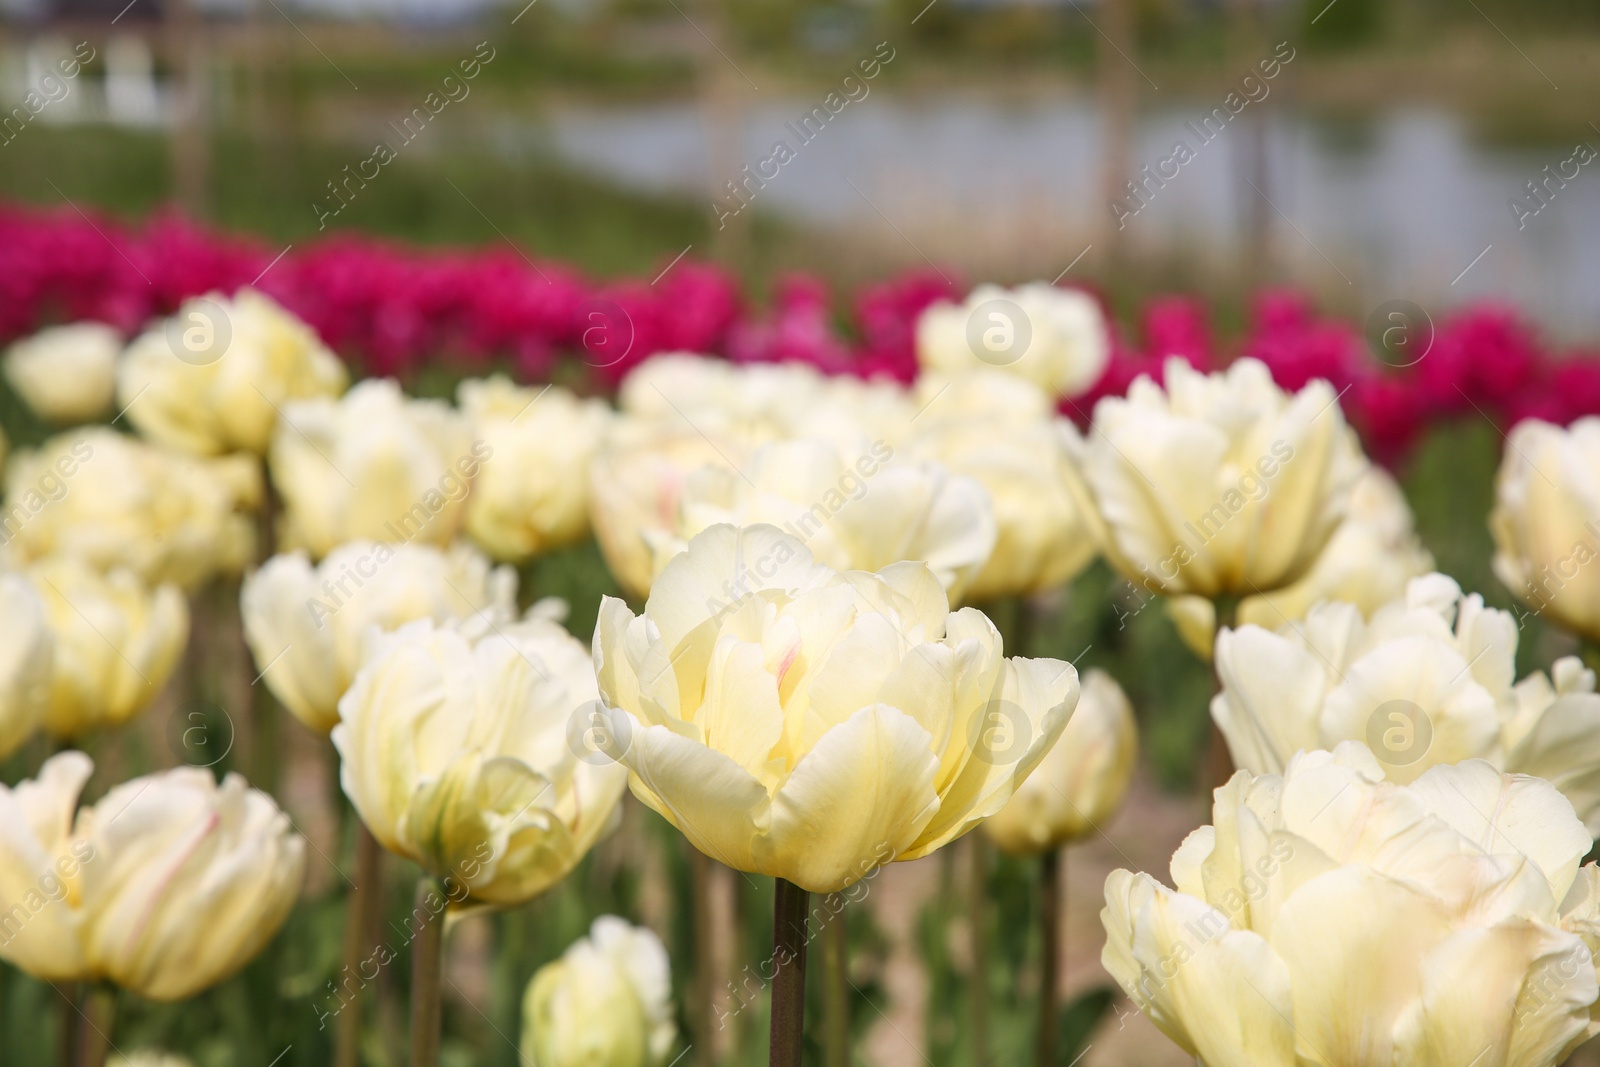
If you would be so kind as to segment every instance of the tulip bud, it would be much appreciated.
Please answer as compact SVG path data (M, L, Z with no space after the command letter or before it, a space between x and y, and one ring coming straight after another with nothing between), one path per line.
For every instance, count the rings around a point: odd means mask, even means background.
M440 626L429 620L411 623L388 635L373 635L354 681L339 703L340 721L331 734L341 758L341 785L365 824L385 849L412 860L443 879L449 898L507 906L529 900L566 876L610 826L627 779L610 761L582 759L568 734L597 696L593 671L583 646L552 621L530 619L475 635L468 626Z
M1165 362L1165 389L1143 375L1132 384L1126 398L1108 397L1096 405L1092 429L1082 447L1084 477L1105 527L1107 561L1143 590L1170 596L1238 597L1275 591L1299 580L1315 562L1347 512L1351 490L1367 463L1340 410L1333 388L1319 379L1291 396L1276 386L1264 364L1245 357L1216 375L1204 375L1179 358Z
M950 613L944 590L923 562L898 562L878 572L838 572L817 563L799 541L770 526L718 526L698 534L655 582L641 617L612 597L603 602L594 640L595 672L612 720L609 751L629 769L634 795L680 829L699 850L736 869L779 877L813 893L843 890L886 862L927 855L997 812L1057 739L1078 698L1077 672L1056 660L1005 659L998 630L975 608Z
M256 956L283 923L297 898L304 873L304 843L272 799L232 773L219 785L208 771L180 767L115 786L97 804L74 813L80 792L94 768L87 756L71 750L47 761L36 780L0 792L0 823L12 829L0 843L0 899L13 903L0 917L0 956L36 977L54 981L109 980L152 1000L183 1000L227 978Z
M26 573L45 606L53 641L48 704L43 726L55 739L74 740L95 729L119 725L149 705L159 694L182 657L188 637L189 621L187 602L178 587L168 584L150 590L131 571L117 570L104 576L72 557L52 557L31 566Z
M271 476L286 505L281 535L286 548L302 548L318 559L343 542L358 540L449 544L459 532L471 483L490 451L484 442L473 443L470 427L460 415L441 401L407 399L393 380L365 380L339 400L308 400L287 405L273 438L270 454Z
M119 399L130 421L144 436L167 446L205 456L238 450L264 454L286 402L315 397L338 397L349 381L344 366L308 326L256 289L242 288L231 299L216 293L186 301L176 314L142 335L129 347L118 378Z
M1103 671L1091 670L1084 676L1079 704L1061 735L1042 762L1017 789L1005 807L983 825L986 832L1005 853L1022 856L1051 851L1099 830L1119 807L1127 791L1137 760L1137 728L1131 705L1117 682Z
M114 400L117 358L122 349L122 339L114 328L98 322L83 322L45 329L12 345L5 356L5 373L11 385L34 412L50 422L69 424L97 420L110 412Z
M522 1057L530 1067L664 1067L677 1037L671 1000L669 959L655 933L610 915L595 919L590 935L572 944L560 959L541 968L530 982L523 1000Z
M588 472L611 414L602 400L581 400L568 391L552 385L539 389L516 386L502 376L460 383L458 402L490 454L478 474L466 509L466 532L490 555L499 560L518 561L578 542L588 534L590 501Z
M1376 1065L1493 1063L1505 1067L1557 1064L1594 1031L1593 1010L1600 995L1594 955L1600 910L1600 869L1580 865L1593 841L1562 795L1541 779L1504 774L1481 760L1433 767L1407 786L1387 780L1378 761L1357 741L1330 751L1303 752L1291 759L1282 776L1239 773L1215 793L1214 824L1192 832L1171 859L1172 889L1145 874L1118 869L1106 880L1103 965L1125 992L1185 1054L1204 1063L1288 1067L1309 1062Z
M1111 340L1109 327L1098 303L1086 293L1033 282L1011 290L988 284L973 290L961 304L938 302L923 312L916 325L916 346L919 365L926 371L958 373L983 367L997 367L1022 377L1053 396L1077 396L1089 390L1100 378L1110 358Z
M1496 548L1493 565L1500 582L1533 610L1592 642L1600 639L1600 541L1600 418L1584 417L1564 429L1539 420L1525 420L1511 430L1496 481L1496 501L1489 521Z
M421 618L441 622L482 613L497 624L511 622L515 616L516 575L509 567L494 567L470 545L458 544L442 551L429 545L352 542L338 547L316 566L300 552L275 556L245 580L240 597L245 635L266 686L307 727L326 734L338 723L338 703L356 674L368 629L391 630Z

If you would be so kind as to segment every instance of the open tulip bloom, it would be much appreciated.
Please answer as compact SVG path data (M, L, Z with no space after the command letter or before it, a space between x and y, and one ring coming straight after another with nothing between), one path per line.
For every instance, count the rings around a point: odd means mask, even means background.
M1595 674L1570 657L1513 685L1518 630L1510 613L1485 607L1479 595L1464 596L1452 578L1437 573L1411 580L1404 597L1378 610L1368 622L1354 605L1331 601L1312 608L1305 622L1270 631L1250 625L1219 635L1215 659L1223 687L1212 703L1212 715L1237 766L1258 773L1281 773L1296 750L1331 747L1346 739L1366 742L1393 781L1408 782L1435 765L1482 757L1501 769L1547 778L1566 795L1592 833L1600 830L1600 695L1595 692Z
M815 562L802 543L772 526L715 526L698 534L658 577L640 617L614 597L603 602L593 644L601 697L611 712L609 749L628 769L634 795L680 829L697 849L734 868L779 878L779 954L804 947L785 941L784 924L805 911L805 892L838 892L884 863L926 856L998 811L1059 736L1078 699L1078 678L1071 664L1047 659L1005 659L999 631L975 608L950 612L945 591L924 563L903 562L873 572L840 572ZM785 1004L798 957L774 988L774 1051L798 1035L798 999Z
M1141 375L1123 397L1109 397L1096 405L1092 429L1083 445L1085 477L1106 526L1106 557L1129 581L1158 594L1236 597L1269 592L1297 581L1313 564L1347 512L1350 492L1367 463L1327 381L1316 380L1292 395L1277 387L1264 363L1242 358L1222 372L1206 376L1176 357L1165 362L1165 387Z
M1598 1030L1595 952L1600 946L1600 870L1579 866L1592 841L1567 800L1546 781L1502 772L1482 760L1434 767L1407 785L1385 780L1382 766L1359 741L1293 756L1282 776L1238 773L1215 794L1214 824L1192 832L1171 859L1172 890L1144 873L1114 871L1106 883L1104 966L1158 1028L1207 1067L1544 1067L1558 1063Z
M0 791L0 897L11 909L0 917L0 957L39 978L59 982L107 980L154 1000L183 1000L225 979L258 954L287 918L303 881L305 844L271 798L232 773L219 785L208 769L180 768L122 783L89 808L77 809L79 795L94 768L87 755L69 750L46 761L37 778Z

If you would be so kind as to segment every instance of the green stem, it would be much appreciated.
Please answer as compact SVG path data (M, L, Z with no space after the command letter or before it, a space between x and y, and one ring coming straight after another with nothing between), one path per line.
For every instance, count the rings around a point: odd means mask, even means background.
M715 921L711 866L712 860L690 844L688 848L691 881L692 915L692 933L694 944L697 1014L692 1021L695 1029L694 1039L700 1050L698 1058L703 1067L714 1067L716 1048L718 977L714 932Z
M435 879L426 875L418 880L412 922L422 921L412 945L411 1031L411 1067L438 1067L440 1040L440 988L443 970L443 939L445 912L443 893ZM429 907L430 901L438 901L440 906L436 915Z
M851 1034L848 987L848 943L845 907L846 900L842 894L832 892L827 899L827 918L823 933L823 1001L825 1032L825 1067L850 1067Z
M109 986L97 985L89 989L83 1000L78 1038L78 1067L104 1067L111 1044L110 1035L113 1024L115 1005L114 991Z
M1225 739L1213 719L1210 726L1207 772L1211 789L1220 787L1228 781L1235 769ZM1239 597L1220 593L1213 601L1215 621L1215 633L1219 635L1223 629L1232 629L1236 628L1240 601ZM1214 692L1221 693L1222 681L1216 659L1214 637L1212 660Z
M56 1061L59 1067L76 1067L76 1038L79 1025L79 1015L77 1009L77 990L71 983L51 982L59 997L57 1024L57 1052Z
M343 940L343 964L338 983L344 989L349 976L360 975L365 955L376 948L376 935L373 929L378 914L382 876L382 851L375 839L353 810L347 809L356 835L356 858L353 887L348 895ZM362 1026L362 999L359 982L340 1010L335 1037L335 1067L359 1067Z
M968 852L970 864L968 898L972 972L969 1004L975 1067L988 1067L990 1060L989 1035L989 1016L988 909L987 892L989 859L986 841L982 833L968 834Z
M1056 1067L1058 1026L1057 1021L1057 1007L1059 996L1059 968L1062 921L1060 894L1061 886L1061 852L1053 849L1041 855L1041 886L1042 950L1035 1055L1035 1067Z
M769 1067L801 1067L804 1014L806 951L807 941L806 930L809 892L779 877L775 886L773 952L774 975L771 992Z

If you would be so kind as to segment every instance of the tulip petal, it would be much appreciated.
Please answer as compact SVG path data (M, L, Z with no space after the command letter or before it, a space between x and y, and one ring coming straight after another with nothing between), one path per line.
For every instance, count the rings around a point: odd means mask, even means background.
M1575 1043L1587 1035L1590 1007L1599 993L1590 952L1576 936L1523 919L1513 919L1490 928L1459 930L1422 962L1420 996L1399 1019L1395 1037L1397 1067L1535 1067L1549 1067L1561 1060Z
M1574 880L1580 863L1593 843L1574 815L1570 801L1542 781L1519 775L1503 774L1485 761L1473 760L1459 765L1434 767L1417 780L1409 791L1427 804L1430 810L1487 853L1521 855L1537 865L1548 879L1555 901L1562 900Z
M1415 965L1404 962L1418 960L1444 942L1450 933L1450 921L1440 903L1409 886L1366 867L1350 866L1331 871L1300 886L1275 916L1270 943L1291 972L1298 1054L1307 1061L1325 1067L1392 1062L1396 1023L1417 995ZM1381 960L1395 960L1395 966L1374 966Z
M941 801L933 786L937 764L927 731L910 716L892 706L876 705L864 708L818 739L773 798L770 829L756 844L760 870L778 875L813 892L835 892L857 881L875 866L900 856L940 808Z
M1101 957L1104 967L1161 1030L1188 1053L1215 1067L1296 1067L1294 1030L1297 1018L1287 967L1263 938L1253 932L1231 929L1225 916L1195 898L1169 890L1145 874L1118 870L1106 882L1106 905L1100 916L1108 937Z
M625 712L615 712L615 737L630 737L629 748L620 758L632 773L630 784L635 796L679 829L699 851L736 870L757 871L753 842L768 826L770 801L766 786L728 757L660 726L643 726Z

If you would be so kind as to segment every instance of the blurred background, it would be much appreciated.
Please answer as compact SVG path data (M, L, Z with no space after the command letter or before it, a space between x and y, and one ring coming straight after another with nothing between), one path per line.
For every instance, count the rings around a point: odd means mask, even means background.
M1255 282L1296 282L1316 291L1327 309L1358 317L1387 300L1408 299L1431 311L1487 294L1512 300L1556 337L1591 336L1600 325L1600 209L1577 147L1596 143L1599 8L1573 0L845 0L538 0L510 5L474 0L5 0L0 47L0 99L11 109L59 59L86 42L95 56L38 115L4 118L0 196L47 205L71 202L136 217L170 201L194 216L285 243L352 229L435 243L506 240L601 273L652 273L681 252L722 261L757 283L782 270L812 269L841 287L917 265L1003 282L1073 272L1106 283L1114 297L1184 287L1230 307ZM381 141L396 158L363 168ZM781 140L793 157L766 164Z
M1304 289L1324 312L1358 325L1397 300L1437 317L1485 297L1517 307L1544 343L1575 349L1600 339L1600 159L1600 6L1575 0L741 0L0 0L0 205L137 223L168 211L287 250L361 233L421 246L511 246L541 262L561 260L596 278L651 278L683 257L720 263L759 308L786 274L808 272L842 305L863 285L914 269L956 284L1054 279L1094 287L1124 323L1154 295L1182 291L1202 298L1220 334L1242 334L1253 292L1270 285ZM1068 858L1067 987L1085 1024L1068 1044L1087 1066L1168 1067L1184 1057L1104 988L1098 915L1105 872L1119 866L1157 870L1208 809L1194 776L1212 681L1160 611L1108 616L1104 605L1130 593L1100 564L1049 605L1033 651L1112 669L1139 708L1147 753L1138 788L1116 823ZM604 909L644 919L668 939L680 998L704 994L687 960L686 859L664 824L632 804L623 828L562 888L526 909L465 925L453 941L446 1009L446 1063L514 1065L521 987ZM345 853L327 791L327 754L292 721L253 744L281 747L283 801L318 848L307 902L266 955L238 978L185 1007L129 1006L127 1032L212 1064L326 1064L329 1044L316 1007L336 969ZM955 858L943 855L883 871L852 924L860 1063L985 1067L964 1043L969 968ZM1489 572L1488 514L1501 429L1470 411L1431 427L1398 472L1438 566L1503 608L1511 601ZM1000 860L989 888L997 901L992 1063L1021 1063L1029 1034L1030 872ZM570 598L573 632L585 638L611 582L591 545L539 561L523 575L524 590ZM684 1063L764 1063L764 1007L721 996L726 1021ZM768 937L766 879L724 879L732 925L721 972L733 977ZM174 762L162 737L182 710L171 700L112 748L132 767ZM52 991L4 971L4 1034L36 1032ZM368 1064L403 1063L400 990L384 989ZM1519 674L1573 649L1533 620L1522 634ZM236 639L220 635L207 655L218 680L245 676ZM19 444L43 436L12 400L0 418ZM227 618L236 589L217 589L211 618ZM5 770L15 782L43 755L30 750ZM251 702L215 682L218 709ZM217 769L256 760L247 739ZM446 396L451 383L411 381L412 390ZM403 912L410 894L398 877L389 902ZM0 1062L34 1063L25 1053L0 1048Z

